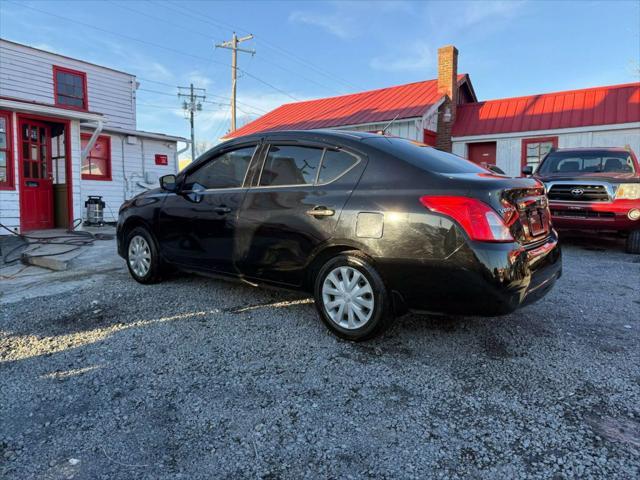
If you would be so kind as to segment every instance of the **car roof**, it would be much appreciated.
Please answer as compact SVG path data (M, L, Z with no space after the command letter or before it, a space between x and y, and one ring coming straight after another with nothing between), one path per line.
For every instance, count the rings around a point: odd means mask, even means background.
M262 139L289 139L302 138L307 139L344 140L362 140L368 138L381 136L378 134L362 131L339 130L333 129L318 129L314 130L282 130L278 131L257 133L232 139L224 143L227 144L243 143L249 141L256 141Z

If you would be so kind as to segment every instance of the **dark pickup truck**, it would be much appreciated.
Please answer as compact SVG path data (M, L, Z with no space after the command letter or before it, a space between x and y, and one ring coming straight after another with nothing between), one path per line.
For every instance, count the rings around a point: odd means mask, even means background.
M553 224L558 229L594 230L619 232L627 237L626 249L630 253L640 253L640 167L633 151L629 148L578 148L552 150L544 159L534 173L529 166L522 170L525 175L531 175L543 182L546 187Z

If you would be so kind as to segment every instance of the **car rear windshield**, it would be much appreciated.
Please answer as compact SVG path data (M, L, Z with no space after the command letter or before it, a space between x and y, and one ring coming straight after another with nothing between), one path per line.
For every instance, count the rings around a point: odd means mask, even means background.
M456 155L440 151L421 143L405 139L394 137L381 137L369 137L365 139L366 142L374 145L381 150L385 152L407 161L425 170L437 173L487 173L487 170L470 161Z
M599 151L571 152L565 152L557 151L549 154L539 168L538 173L544 174L569 173L599 173L603 172L618 173L634 173L634 165L630 155L625 152Z

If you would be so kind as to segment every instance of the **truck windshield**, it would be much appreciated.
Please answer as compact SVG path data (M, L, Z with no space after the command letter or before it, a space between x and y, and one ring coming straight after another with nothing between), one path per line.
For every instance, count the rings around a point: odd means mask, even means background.
M538 173L545 174L568 173L598 173L602 172L619 173L634 173L634 165L630 155L626 152L604 151L591 151L579 152L573 151L567 152L557 151L549 154L539 168Z

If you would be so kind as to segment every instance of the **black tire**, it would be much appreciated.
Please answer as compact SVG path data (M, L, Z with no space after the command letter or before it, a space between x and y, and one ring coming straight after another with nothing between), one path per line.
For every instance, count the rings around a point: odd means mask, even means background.
M626 242L626 249L627 253L636 254L640 254L640 228L639 230L635 230L629 233Z
M159 282L162 278L162 263L155 240L145 227L136 227L127 233L125 244L125 257L127 266L131 276L138 282L142 284L150 284ZM130 260L131 244L137 237L142 237L146 243L150 256L150 262L148 270L143 274L135 271Z
M359 252L355 251L349 251L340 254L328 260L319 271L314 283L314 297L316 307L323 322L337 336L344 339L354 341L364 341L381 334L389 328L394 320L392 301L384 282L368 258ZM345 328L334 321L330 316L323 300L323 286L329 275L341 266L350 267L365 277L372 290L373 306L370 317L365 323L357 328Z

